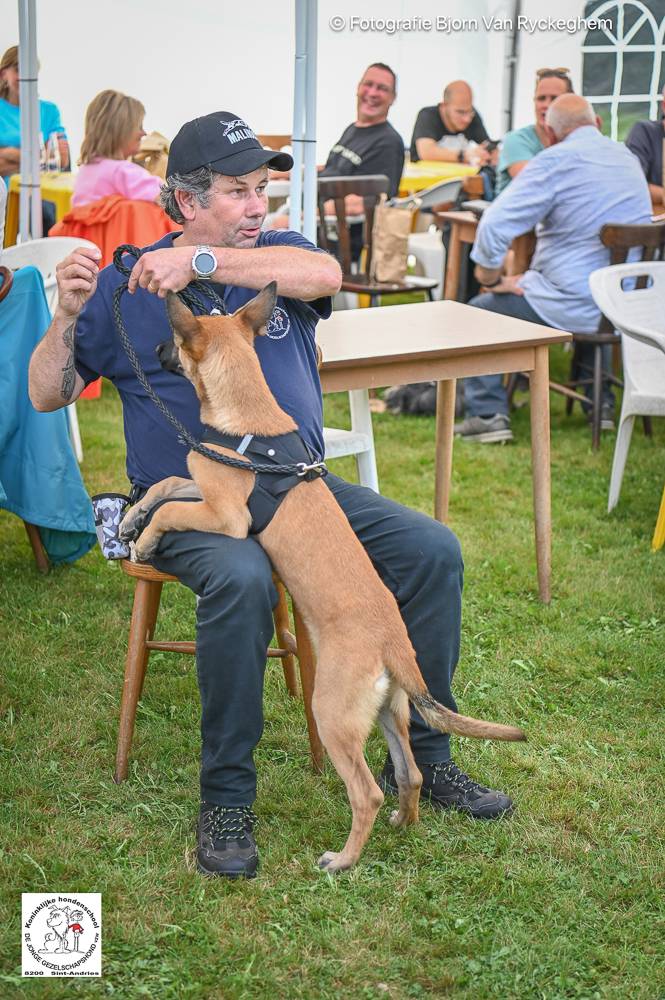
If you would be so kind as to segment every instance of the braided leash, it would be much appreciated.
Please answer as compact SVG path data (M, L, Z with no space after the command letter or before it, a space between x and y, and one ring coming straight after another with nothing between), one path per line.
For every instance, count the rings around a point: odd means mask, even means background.
M291 465L264 465L234 459L214 451L195 439L184 425L180 422L159 397L150 384L128 335L122 317L120 299L129 287L126 280L116 288L113 295L113 315L119 338L139 383L153 403L178 432L179 441L205 457L225 465L256 473L293 474L302 477L311 474L325 476L328 470L323 462L316 462L309 465L302 462ZM228 315L224 302L209 284L193 280L185 289L175 294L192 311L196 308L203 313L207 313L208 304L205 299L212 300L214 307L211 315ZM131 245L121 245L113 252L113 266L123 275L128 276L132 269L121 261L125 254L136 260L143 254L138 247ZM202 299L200 294L205 288L205 295Z

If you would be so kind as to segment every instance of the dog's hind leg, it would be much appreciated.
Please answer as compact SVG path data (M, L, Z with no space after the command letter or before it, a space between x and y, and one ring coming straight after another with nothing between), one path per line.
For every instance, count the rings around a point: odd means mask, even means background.
M415 762L409 740L409 704L405 691L395 687L390 698L382 707L379 714L379 721L386 739L395 770L395 774L399 792L399 809L391 813L390 822L394 825L400 827L417 822L419 813L418 807L420 790L422 783L422 775Z
M331 698L331 691L324 696L315 689L313 700L313 709L321 739L339 775L345 783L352 812L352 826L347 840L341 852L326 852L318 860L319 867L329 872L343 871L352 867L358 860L371 831L384 798L365 760L364 745L376 716L381 697L372 687L353 691L350 685L345 689L340 673L336 670L337 678L336 691ZM320 649L317 670L317 687L319 683L319 675L325 672L325 661ZM358 668L345 661L344 674L358 677Z

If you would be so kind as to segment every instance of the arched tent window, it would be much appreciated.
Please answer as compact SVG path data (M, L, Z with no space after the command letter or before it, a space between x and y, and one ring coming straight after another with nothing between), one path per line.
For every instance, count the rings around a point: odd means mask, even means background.
M612 25L588 31L583 46L583 93L592 103L603 122L603 131L614 139L624 140L635 121L658 118L660 93L665 82L665 60L662 55L665 32L665 0L593 0L586 5L585 14L586 19L602 19Z

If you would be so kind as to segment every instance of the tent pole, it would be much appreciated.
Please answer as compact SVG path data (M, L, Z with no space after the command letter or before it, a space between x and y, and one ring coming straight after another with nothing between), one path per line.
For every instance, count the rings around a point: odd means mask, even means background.
M21 149L20 170L20 238L21 242L42 237L42 222L40 176L40 115L38 93L38 73L36 35L36 0L19 0L19 90Z

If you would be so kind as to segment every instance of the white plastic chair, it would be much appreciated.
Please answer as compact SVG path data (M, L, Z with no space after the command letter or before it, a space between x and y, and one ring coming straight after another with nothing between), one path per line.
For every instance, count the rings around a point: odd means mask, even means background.
M349 391L349 397L351 417L351 430L324 427L325 458L329 459L351 455L355 455L359 484L370 488L379 494L378 476L368 392L366 389Z
M1 253L0 260L4 266L15 270L24 266L34 266L39 270L43 278L46 297L49 309L52 315L57 304L57 285L55 273L57 264L76 248L81 246L94 248L95 244L85 239L72 237L54 237L37 239L6 248ZM80 463L83 459L83 452L79 426L75 403L67 405L67 413L72 441L77 459Z
M665 262L641 262L612 266L597 270L589 276L590 287L597 306L622 335L622 349L624 376L624 392L610 481L608 504L608 513L618 502L635 416L665 416ZM648 276L648 287L636 289L634 279L640 276Z

